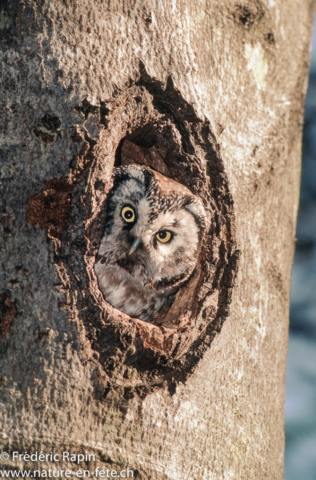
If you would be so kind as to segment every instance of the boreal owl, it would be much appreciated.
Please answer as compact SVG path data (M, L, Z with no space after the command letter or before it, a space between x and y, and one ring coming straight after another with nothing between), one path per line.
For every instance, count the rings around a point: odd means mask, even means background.
M149 322L161 309L169 297L174 294L191 276L197 265L202 241L206 228L206 214L201 200L183 185L147 167L138 165L125 166L114 169L114 184L109 196L107 204L106 225L94 268L97 276L100 289L106 301L128 315Z

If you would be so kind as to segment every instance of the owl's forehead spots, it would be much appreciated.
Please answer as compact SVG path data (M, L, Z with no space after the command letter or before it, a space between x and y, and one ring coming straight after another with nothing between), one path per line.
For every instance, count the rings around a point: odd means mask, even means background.
M144 197L145 193L145 189L143 183L137 179L132 178L127 180L120 185L115 192L115 197L118 201L123 203L129 201L131 201L136 204Z

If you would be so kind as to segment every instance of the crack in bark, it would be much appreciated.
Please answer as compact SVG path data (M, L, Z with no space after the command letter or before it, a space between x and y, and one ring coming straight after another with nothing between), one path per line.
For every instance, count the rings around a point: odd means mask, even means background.
M17 316L17 311L15 303L11 300L10 295L6 292L0 295L0 339L5 337L9 331L13 320Z

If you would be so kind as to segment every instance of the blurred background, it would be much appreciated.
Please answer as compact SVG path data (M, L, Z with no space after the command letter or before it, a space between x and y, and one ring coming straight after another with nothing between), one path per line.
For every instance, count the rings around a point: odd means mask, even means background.
M303 135L303 152L300 203L297 225L297 241L292 276L292 281L290 315L290 331L287 366L285 415L285 431L286 437L285 460L285 480L316 480L316 17L315 15L312 45L312 56L306 104Z

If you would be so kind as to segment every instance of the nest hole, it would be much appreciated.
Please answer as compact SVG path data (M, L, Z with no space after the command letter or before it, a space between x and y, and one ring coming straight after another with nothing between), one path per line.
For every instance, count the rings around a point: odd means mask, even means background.
M50 237L56 240L56 263L68 299L64 306L69 312L69 317L77 322L85 360L91 358L97 365L94 375L96 394L101 399L112 390L128 389L134 391L137 385L147 392L169 385L172 392L177 381L184 382L202 357L227 316L237 269L239 255L235 237L233 203L224 167L216 140L208 121L199 119L192 105L185 101L170 79L164 84L150 77L141 65L139 78L115 93L111 99L98 105L89 105L89 100L85 98L85 125L98 134L91 140L86 132L80 143L76 135L79 153L74 161L67 192L68 212L60 230L49 229ZM112 168L132 164L145 165L184 185L202 200L210 222L194 275L176 294L151 323L132 318L115 309L103 299L94 270L94 265L106 223L106 208L108 195L113 185ZM78 106L80 112L84 106Z

